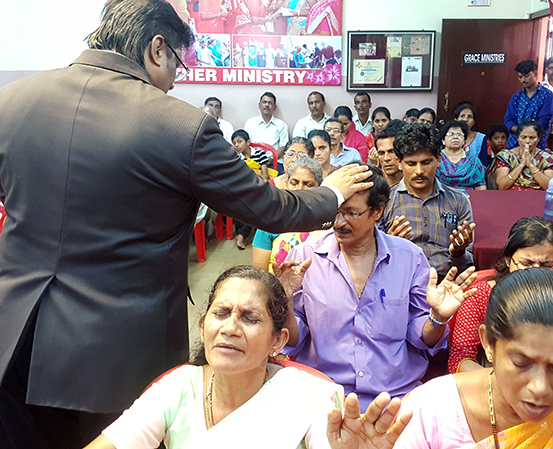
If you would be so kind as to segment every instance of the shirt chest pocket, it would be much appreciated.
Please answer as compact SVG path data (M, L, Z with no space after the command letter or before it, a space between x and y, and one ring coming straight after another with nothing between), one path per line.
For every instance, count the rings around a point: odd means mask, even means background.
M400 299L396 300L384 298L382 301L378 300L373 306L372 327L372 335L374 339L385 341L398 341L406 339L407 331L409 308L408 298Z

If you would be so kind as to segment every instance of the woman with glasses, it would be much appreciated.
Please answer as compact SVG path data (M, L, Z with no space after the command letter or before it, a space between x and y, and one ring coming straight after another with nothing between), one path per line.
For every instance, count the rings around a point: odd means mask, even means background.
M442 150L440 165L436 173L439 180L444 184L454 188L458 188L464 190L486 190L485 171L484 167L478 158L469 152L466 152L464 146L470 130L465 121L459 121L453 120L446 123L440 131L444 147Z
M497 273L490 279L481 281L474 285L477 290L476 294L466 300L457 312L456 318L450 342L449 369L450 373L467 371L483 368L479 363L485 364L487 360L483 356L479 333L479 329L484 321L486 308L490 294L496 283L515 271L535 267L553 268L553 223L541 217L525 217L516 222L511 229L505 246L501 251L499 259L495 267Z
M540 149L537 146L545 132L544 128L535 120L525 120L518 126L517 131L519 146L509 150L503 150L497 155L496 164L496 175L497 185L500 190L520 190L547 189L549 181L553 176L553 152L548 149Z
M286 186L288 178L288 170L294 161L300 158L309 157L314 157L314 148L310 141L302 137L294 137L284 146L284 156L283 160L284 174L277 177L269 181L270 183L274 184L277 188L286 189Z
M443 376L432 380L411 392L402 402L402 409L413 411L413 418L395 444L393 449L416 448L439 449L544 449L553 447L553 317L553 271L542 268L533 268L526 270L519 270L505 278L494 287L487 307L485 320L480 329L480 339L491 368Z

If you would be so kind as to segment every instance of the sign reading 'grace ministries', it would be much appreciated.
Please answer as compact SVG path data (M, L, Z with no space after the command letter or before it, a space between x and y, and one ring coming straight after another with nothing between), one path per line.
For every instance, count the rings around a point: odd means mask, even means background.
M180 70L177 75L176 82L187 83L226 84L260 84L283 85L336 85L340 84L341 72L341 67L327 66L325 70L272 69L211 68L191 68L188 76L184 70Z
M506 53L502 52L493 53L471 52L464 52L463 55L462 65L488 64L505 64L506 57Z

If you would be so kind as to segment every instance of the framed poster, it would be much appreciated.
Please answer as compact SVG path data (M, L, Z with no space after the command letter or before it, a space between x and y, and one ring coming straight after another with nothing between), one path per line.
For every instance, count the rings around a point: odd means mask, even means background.
M347 91L375 90L380 91L428 91L432 90L435 50L435 31L356 31L348 32Z

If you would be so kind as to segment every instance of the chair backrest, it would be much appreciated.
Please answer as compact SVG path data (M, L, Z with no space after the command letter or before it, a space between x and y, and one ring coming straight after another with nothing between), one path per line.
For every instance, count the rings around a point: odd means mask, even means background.
M278 158L278 154L275 148L269 144L268 144L261 142L250 142L250 146L255 148L259 148L265 151L265 152L270 151L273 155L273 169L277 170Z
M315 369L297 362L285 359L278 358L275 362L280 365L284 367L294 367L298 369L306 372L320 378L334 383L333 380L323 373ZM187 364L183 364L170 369L160 375L149 384L144 390L144 392L148 390L151 386L160 380L166 375L179 368L185 365L192 365L192 362Z
M496 273L496 269L488 269L484 270L478 271L476 273L477 275L476 280L469 286L467 290L474 287L477 283L494 277ZM451 339L453 332L455 324L456 318L456 312L448 323L450 330L450 334L449 338Z

